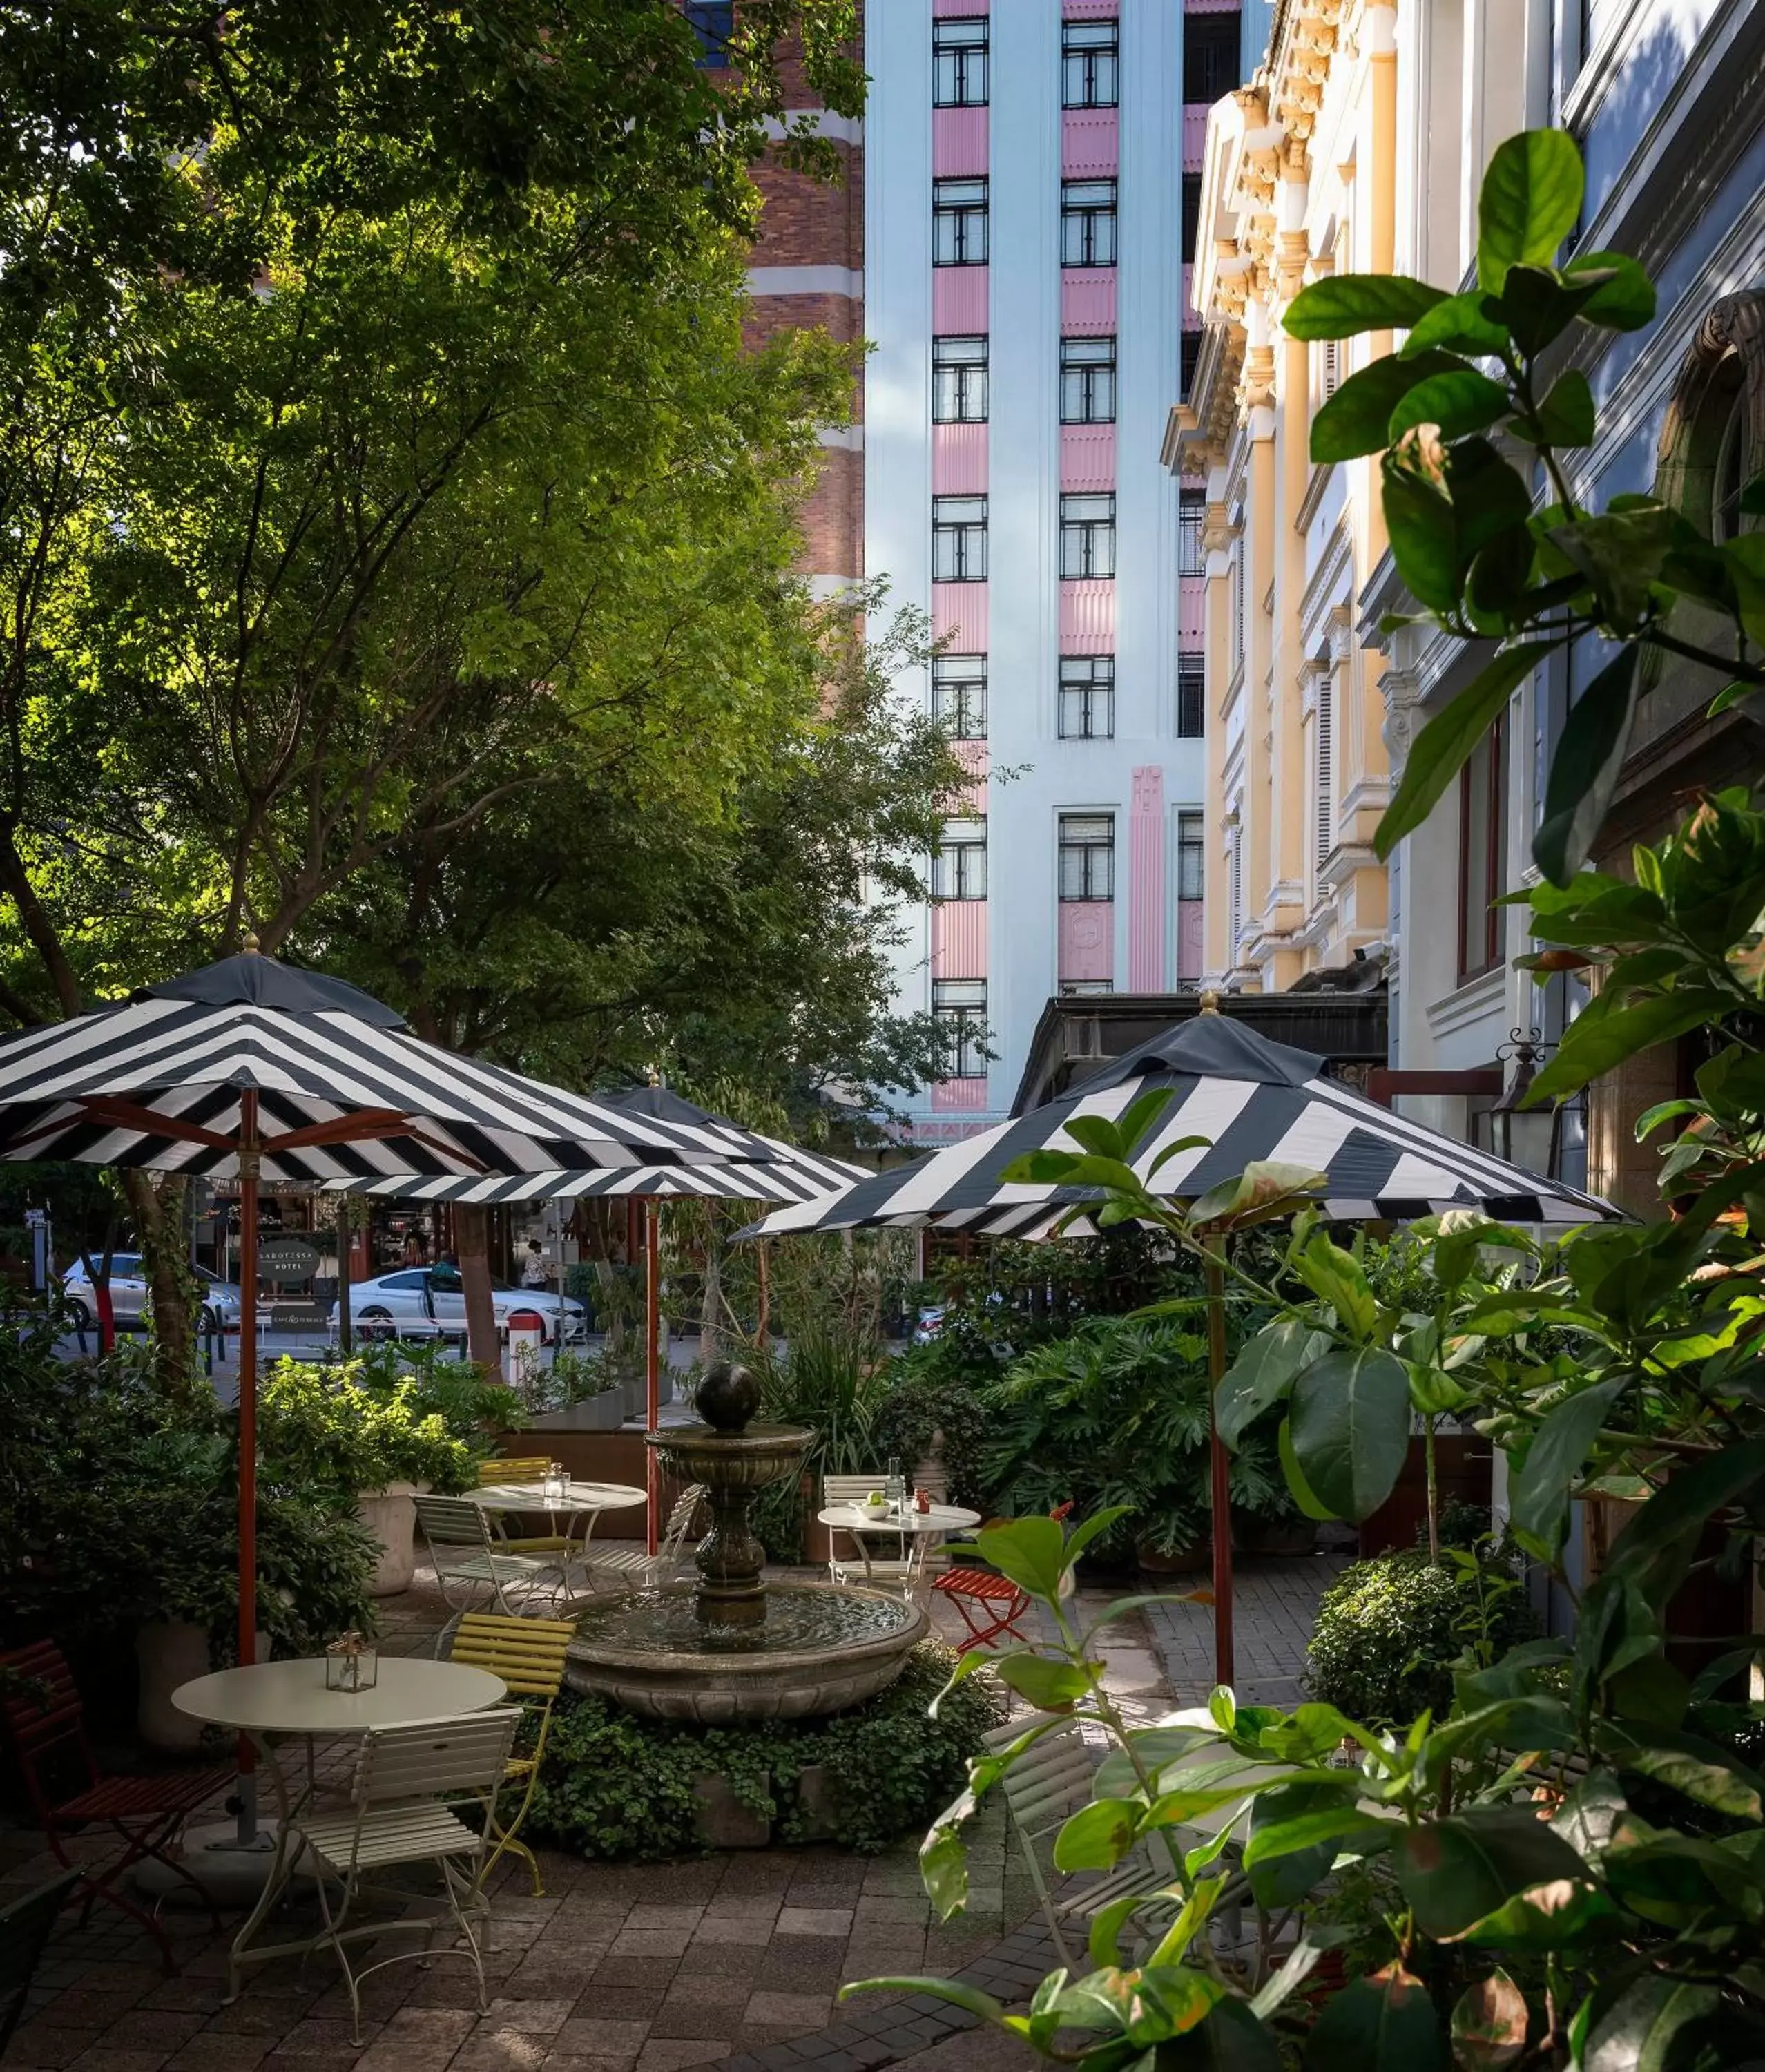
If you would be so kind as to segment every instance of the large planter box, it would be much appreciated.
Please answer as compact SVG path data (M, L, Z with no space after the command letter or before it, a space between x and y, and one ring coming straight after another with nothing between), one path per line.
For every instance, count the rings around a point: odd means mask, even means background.
M400 1482L378 1491L361 1493L357 1498L356 1515L361 1524L380 1542L381 1556L368 1587L369 1596L378 1598L399 1594L409 1588L415 1573L415 1494L426 1492L429 1486Z
M176 1755L195 1754L205 1747L203 1724L173 1706L170 1694L182 1685L215 1669L207 1627L187 1622L151 1622L138 1629L136 1641L138 1684L137 1729L144 1743L158 1752ZM271 1659L270 1637L261 1632L256 1638L256 1659L262 1663Z

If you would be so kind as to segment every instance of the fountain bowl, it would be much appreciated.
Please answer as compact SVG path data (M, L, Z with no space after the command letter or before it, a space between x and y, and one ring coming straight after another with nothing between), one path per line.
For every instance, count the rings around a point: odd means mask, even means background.
M707 1626L698 1610L692 1585L682 1583L585 1606L567 1653L565 1680L573 1690L605 1698L642 1716L709 1728L821 1716L858 1704L892 1684L930 1626L924 1609L886 1591L827 1584L770 1585L761 1623Z

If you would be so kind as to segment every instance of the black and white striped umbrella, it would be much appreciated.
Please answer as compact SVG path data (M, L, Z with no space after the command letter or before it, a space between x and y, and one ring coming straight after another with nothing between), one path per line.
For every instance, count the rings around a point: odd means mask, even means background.
M413 1036L394 1012L358 989L248 952L84 1016L24 1032L0 1043L0 1159L72 1161L236 1178L243 1097L254 1095L262 1180L359 1186L377 1177L523 1175L543 1170L656 1170L773 1156L769 1143L733 1125L702 1126L655 1116L547 1085L491 1064L446 1052Z
M867 1181L838 1197L778 1210L743 1235L768 1235L863 1226L936 1227L1019 1240L1094 1234L1095 1224L1073 1208L1097 1197L1089 1190L1008 1182L1000 1176L1024 1154L1041 1149L1081 1150L1065 1128L1077 1116L1119 1116L1143 1092L1168 1087L1174 1096L1135 1157L1143 1176L1167 1145L1192 1136L1207 1141L1171 1157L1157 1173L1157 1191L1192 1199L1257 1161L1279 1161L1326 1174L1320 1207L1337 1220L1410 1220L1454 1208L1476 1207L1507 1222L1569 1224L1619 1218L1622 1212L1598 1198L1531 1174L1396 1114L1325 1076L1322 1059L1270 1041L1220 1014L1203 1013L1116 1061L1073 1094Z

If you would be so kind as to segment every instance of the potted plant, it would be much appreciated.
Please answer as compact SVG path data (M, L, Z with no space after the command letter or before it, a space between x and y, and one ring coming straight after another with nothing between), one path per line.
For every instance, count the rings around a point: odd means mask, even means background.
M1152 1576L1189 1575L1205 1571L1210 1563L1209 1512L1192 1496L1167 1491L1160 1500L1137 1511L1135 1552L1141 1571Z

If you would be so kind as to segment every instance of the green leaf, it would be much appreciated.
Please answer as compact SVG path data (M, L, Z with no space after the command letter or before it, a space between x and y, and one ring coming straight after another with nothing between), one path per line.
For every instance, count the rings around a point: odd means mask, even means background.
M1577 447L1593 445L1597 434L1596 412L1591 387L1584 372L1571 368L1559 377L1537 409L1535 424L1529 426L1525 420L1517 418L1513 430L1519 438L1556 447Z
M1447 299L1444 291L1416 279L1401 275L1350 274L1320 279L1307 286L1292 300L1283 321L1288 336L1301 340L1340 339L1372 331L1410 328L1434 306Z
M1478 282L1482 290L1499 294L1504 288L1509 268L1516 263L1550 264L1562 240L1576 227L1586 185L1580 154L1573 139L1563 131L1545 130L1525 132L1506 140L1494 152L1484 178L1479 205Z
M1583 1029L1580 1019L1571 1025L1557 1053L1535 1077L1527 1105L1566 1098L1635 1054L1707 1025L1710 1018L1710 1004L1706 996L1688 999L1681 994L1669 993L1606 1015Z
M1499 354L1508 342L1506 324L1487 312L1490 299L1477 290L1446 297L1416 322L1400 350L1404 357L1414 357L1436 347L1475 357Z
M1409 391L1430 376L1463 365L1455 356L1435 352L1406 360L1394 355L1377 360L1344 380L1311 418L1309 455L1314 462L1332 462L1381 451L1389 444L1388 428L1394 409Z
M1285 1398L1298 1371L1325 1350L1329 1341L1299 1317L1283 1317L1246 1344L1220 1383L1215 1396L1215 1423L1222 1441L1233 1447L1248 1426L1276 1403Z
M922 1975L877 1976L841 1985L837 1996L842 2000L864 1991L878 1990L902 1994L926 1995L962 2008L986 2021L1003 2026L1006 2012L999 2001L960 1980Z
M1157 2072L1280 2072L1283 2061L1277 2042L1250 2007L1229 1995L1217 2002L1204 2021L1183 2035L1158 2045L1155 2060Z
M1053 1846L1055 1867L1065 1872L1112 1868L1134 1844L1137 1819L1129 1803L1115 1798L1092 1801L1076 1812L1061 1826Z
M1628 1377L1591 1386L1556 1407L1546 1416L1530 1442L1523 1466L1511 1485L1511 1511L1513 1526L1546 1545L1553 1553L1562 1545L1566 1530L1569 1491L1611 1408L1628 1388Z
M1290 1419L1283 1419L1278 1434L1278 1453L1289 1491L1303 1515L1320 1522L1335 1522L1339 1515L1325 1506L1309 1486L1300 1467L1294 1446Z
M1647 1741L1638 1740L1615 1722L1596 1723L1596 1738L1601 1752L1616 1766L1667 1785L1698 1803L1734 1817L1757 1823L1765 1811L1765 1780L1728 1751L1698 1737L1660 1727L1646 1729Z
M1304 2072L1446 2072L1446 2046L1433 2004L1422 1980L1396 1963L1352 1983L1328 2002L1311 2030L1303 2059Z
M1525 1996L1499 1966L1489 1975L1467 1988L1455 2007L1450 2025L1455 2061L1467 2072L1501 2072L1521 2057L1525 2049L1529 2021Z
M1623 1929L1623 1912L1604 1892L1583 1881L1561 1879L1530 1887L1443 1941L1456 1945L1533 1953L1581 1949L1592 1937L1607 1938Z
M1067 1536L1063 1552L1063 1568L1070 1571L1087 1546L1131 1512L1131 1506L1117 1505L1106 1507L1084 1520Z
M1363 1340L1372 1337L1377 1322L1377 1305L1364 1268L1354 1256L1320 1232L1295 1254L1292 1269L1310 1289L1332 1307L1343 1330Z
M1406 1831L1397 1846L1394 1859L1401 1885L1425 1932L1440 1939L1458 1934L1517 1896L1538 1886L1562 1881L1587 1882L1591 1873L1578 1853L1541 1820L1522 1811L1488 1807L1442 1819Z
M1129 1145L1124 1134L1114 1120L1097 1114L1073 1115L1063 1126L1065 1134L1072 1137L1082 1150L1103 1158L1125 1163L1129 1155Z
M1400 839L1421 824L1519 685L1552 650L1550 641L1533 641L1506 649L1496 656L1467 689L1426 724L1411 746L1397 796L1384 814L1374 839L1380 858L1387 859Z
M1381 1349L1333 1352L1303 1371L1294 1384L1290 1414L1293 1450L1308 1486L1340 1517L1357 1522L1371 1515L1389 1496L1408 1454L1410 1412L1408 1377L1401 1361Z
M1566 285L1550 267L1515 264L1508 273L1500 302L1515 345L1528 358L1541 353L1572 325L1583 305L1597 292L1597 282Z
M992 1664L997 1674L1006 1684L1039 1710L1050 1711L1078 1702L1094 1689L1100 1665L1080 1665L1037 1655L1020 1653L998 1657Z
M1447 614L1455 610L1459 598L1460 556L1455 513L1444 491L1388 455L1381 465L1381 504L1394 557L1406 586L1418 601L1437 614Z
M1595 587L1604 620L1619 633L1630 631L1640 623L1650 605L1650 586L1659 579L1677 525L1683 522L1667 507L1653 503L1550 524L1546 533L1550 544Z
M1145 1902L1144 1893L1131 1893L1105 1906L1092 1918L1087 1942L1087 1953L1094 1967L1098 1969L1122 1965L1123 1959L1119 1939L1122 1929Z
M975 1536L975 1547L982 1558L1009 1580L1047 1602L1057 1600L1064 1567L1065 1536L1059 1522L1036 1515L982 1528Z
M1716 2016L1721 1996L1714 1986L1689 1982L1667 1975L1645 1973L1632 1982L1604 2016L1592 2025L1582 2060L1582 2072L1677 2072L1693 2062L1689 2046Z
M958 1811L966 1799L971 1811L974 1800L967 1792L927 1834L920 1848L918 1858L922 1885L940 1919L948 1919L965 1906L968 1890L967 1856L959 1825L966 1815Z
M1656 290L1646 271L1634 258L1615 252L1598 251L1576 254L1563 269L1570 282L1587 275L1603 276L1593 296L1582 306L1580 314L1584 320L1620 331L1642 329L1654 320L1656 306Z
M1388 427L1388 443L1394 445L1411 426L1426 424L1437 425L1443 438L1452 440L1490 426L1511 409L1508 389L1474 368L1461 366L1433 375L1410 389L1392 411Z

